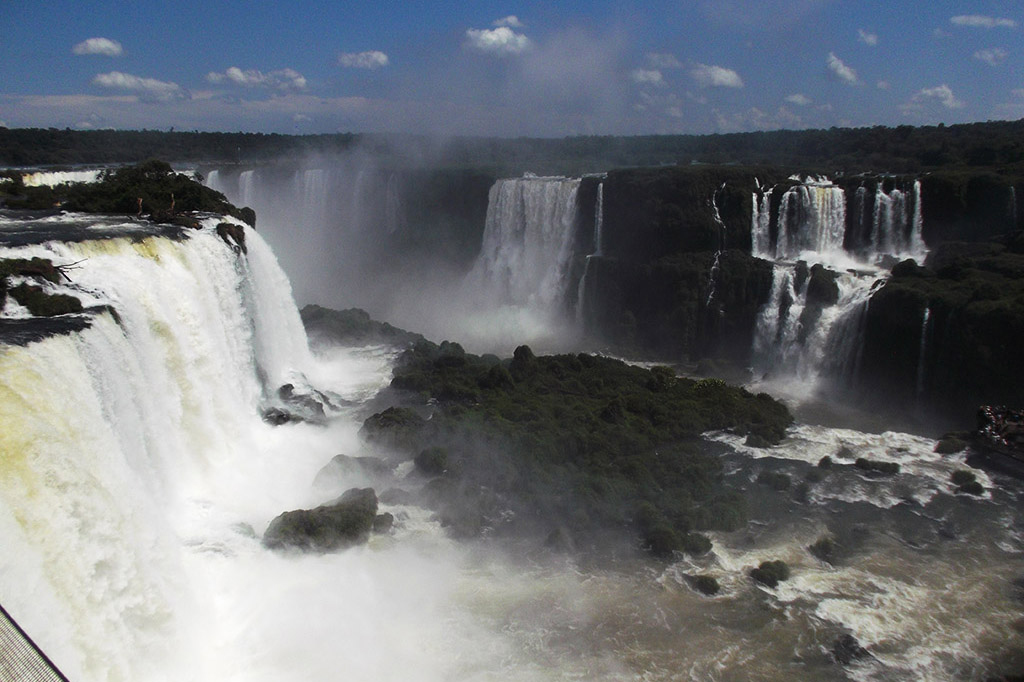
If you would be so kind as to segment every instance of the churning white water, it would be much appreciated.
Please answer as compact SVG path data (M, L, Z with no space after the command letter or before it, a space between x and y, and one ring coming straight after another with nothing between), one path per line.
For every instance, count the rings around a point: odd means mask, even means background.
M287 281L259 234L246 229L248 254L239 253L217 236L212 222L179 240L154 235L0 248L0 257L43 256L64 267L72 280L57 287L117 312L93 312L89 328L25 345L0 344L0 601L73 682L384 680L516 680L981 679L1023 663L1024 637L1014 626L1022 611L1012 596L1012 580L1024 571L1024 522L1016 493L979 473L986 494L969 500L950 489L949 474L964 465L962 456L939 457L928 438L797 426L777 449L749 448L730 434L718 434L729 479L749 491L755 523L736 533L716 535L712 554L662 565L626 559L613 566L583 565L536 548L453 541L424 508L392 505L396 528L360 547L329 555L284 554L267 551L257 538L278 512L321 504L352 486L379 483L356 473L325 479L317 475L335 454L367 454L357 435L362 403L387 384L395 352L384 348L308 348ZM258 415L282 381L305 382L341 397L327 424L268 426ZM838 467L799 504L759 488L755 477L765 469L800 479L824 454L836 457ZM806 549L838 520L867 527L868 532L835 567L815 559ZM774 591L756 586L746 574L759 561L780 558L791 564L793 577ZM851 632L871 651L871 658L843 668L828 655L837 634ZM883 481L862 475L846 461L855 455L901 464L901 474ZM712 599L690 589L687 575L714 575L724 589Z
M756 375L772 387L802 399L814 396L822 379L830 379L830 385L846 385L855 377L862 322L873 287L889 276L890 263L910 257L922 264L927 252L922 236L920 181L915 181L908 192L897 187L885 190L883 181L877 183L872 199L873 211L867 211L868 191L862 186L854 192L853 206L847 206L846 192L827 178L806 178L784 192L773 217L771 199L774 188L761 187L753 194L751 228L753 255L774 262L772 294L759 312L753 345L753 364ZM820 315L806 317L809 282L806 269L819 264L837 274L838 302L824 306ZM804 271L802 276L797 264L802 260ZM851 227L856 233L852 239L847 233ZM772 233L773 218L777 229Z

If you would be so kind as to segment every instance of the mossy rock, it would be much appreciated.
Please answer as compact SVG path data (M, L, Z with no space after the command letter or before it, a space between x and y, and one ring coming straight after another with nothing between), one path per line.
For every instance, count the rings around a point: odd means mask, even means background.
M373 415L364 421L359 433L369 442L402 451L409 452L416 450L422 439L428 422L411 409L399 407L391 407L381 412Z
M298 510L285 512L272 520L263 536L263 544L270 549L294 549L313 552L330 552L340 550L365 541L373 529L377 516L378 500L373 489L350 489L338 499L310 510Z
M883 476L891 476L899 473L900 467L899 463L872 461L865 458L857 458L854 463L855 467L872 475Z
M717 579L712 576L702 574L688 577L689 584L697 591L707 596L714 596L720 592L720 585Z
M790 571L788 565L783 561L779 560L762 562L758 567L751 570L749 575L757 582L771 588L775 588L781 582L787 580L790 576Z
M449 465L449 457L447 449L440 447L431 447L421 451L414 457L414 463L417 470L424 474L431 476L440 476L447 472Z
M967 448L969 443L965 437L959 433L954 434L946 434L935 444L934 452L945 455L953 454L961 452Z
M831 535L827 535L820 538L808 547L808 551L814 556L820 560L827 563L834 564L836 561L839 547L835 539Z
M767 486L777 491L784 491L789 489L791 484L791 480L789 475L779 472L774 472L762 471L757 478L757 483L761 485Z
M51 317L66 314L80 313L83 309L81 301L72 295L45 292L41 287L30 285L23 282L17 286L8 289L7 293L36 317Z

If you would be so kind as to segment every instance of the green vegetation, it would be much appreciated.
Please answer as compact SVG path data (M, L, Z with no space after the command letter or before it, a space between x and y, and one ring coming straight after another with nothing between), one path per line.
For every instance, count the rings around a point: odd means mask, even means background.
M870 460L862 457L855 460L854 465L857 469L873 474L881 475L885 476L898 474L900 470L899 464L890 462L882 462Z
M923 268L909 261L897 265L890 280L873 296L866 316L861 380L867 395L887 395L898 402L924 399L952 414L971 414L979 404L1019 404L1024 402L1024 355L1020 351L1020 339L1024 337L1024 232L1018 231L988 242L947 242L931 251ZM922 322L926 309L929 315L925 358L920 359ZM922 383L918 386L919 366Z
M717 580L713 576L703 575L697 575L689 578L689 582L692 587L703 594L708 596L712 596L716 594L720 591L720 586Z
M749 575L757 582L771 588L777 587L778 583L787 580L790 576L790 571L788 565L782 560L762 562L758 567L751 570Z
M57 187L26 187L21 184L19 175L15 175L15 182L0 185L0 199L8 208L43 209L58 207L72 211L129 215L147 214L160 221L170 221L183 212L201 211L233 216L251 225L255 225L255 213L249 208L239 209L230 204L222 194L204 186L186 175L174 172L171 166L163 161L152 159L139 164L105 171L98 182L65 184Z
M30 259L0 259L0 308L4 305L8 295L30 311L32 315L39 317L50 317L64 314L81 312L83 307L79 299L68 294L49 293L41 287L22 282L11 288L8 278L13 276L54 283L59 283L64 276L63 272L48 259L34 257Z
M956 470L951 475L951 480L956 488L956 492L979 496L984 494L984 488L981 483L977 481L976 476L973 472L966 470Z
M354 134L289 136L274 134L137 131L86 131L0 128L0 165L14 166L95 163L134 163L153 157L193 162L251 162L285 157L300 158L311 153L335 153L357 148L374 154L390 163L412 163L429 151L442 166L487 168L504 175L525 172L577 174L630 166L688 165L692 162L714 164L770 164L829 171L910 173L941 168L1021 168L1024 157L1024 121L992 121L962 125L914 127L909 126L700 135L614 137L610 136L581 136L558 139L452 138L440 152L435 142L423 136Z
M836 561L839 547L835 539L831 536L825 535L808 547L808 551L814 556L820 560L827 563L834 564Z
M343 345L363 345L384 344L396 346L407 346L424 339L421 335L403 330L387 323L373 320L367 312L361 309L355 308L338 311L315 305L307 305L299 312L308 334L313 338Z
M81 312L83 308L81 301L72 295L45 292L41 287L28 284L24 282L14 287L8 288L6 293L28 309L31 314L38 317L50 317L64 314Z
M629 533L655 556L670 556L675 550L702 554L711 548L710 541L695 530L739 528L745 520L744 497L724 484L721 462L708 452L700 433L715 429L732 429L742 434L754 433L776 444L793 419L785 407L765 394L754 395L716 380L693 381L675 377L670 368L641 369L616 360L583 354L536 357L527 346L518 347L511 360L468 354L457 344L420 341L404 354L395 369L392 387L420 402L437 401L429 422L408 408L390 408L367 419L362 432L367 439L415 457L419 471L444 475L431 485L445 508L442 516L466 532L494 524L504 509L514 512L516 529L534 528L545 533L562 526L575 536L608 529Z

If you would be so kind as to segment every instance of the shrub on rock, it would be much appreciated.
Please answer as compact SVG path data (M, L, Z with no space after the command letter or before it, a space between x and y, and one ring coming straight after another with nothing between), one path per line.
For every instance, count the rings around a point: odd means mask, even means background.
M750 575L756 581L771 588L776 588L779 582L787 580L790 574L788 565L783 561L779 560L762 562L758 567L751 570Z
M273 549L293 548L305 551L320 552L337 551L364 542L372 531L377 517L377 496L372 488L348 490L338 499L310 510L298 510L285 512L272 520L264 534L263 543L266 547Z

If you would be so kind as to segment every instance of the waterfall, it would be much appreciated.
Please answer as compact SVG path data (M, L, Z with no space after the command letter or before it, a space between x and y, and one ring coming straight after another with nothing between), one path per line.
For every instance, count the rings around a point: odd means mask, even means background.
M22 175L22 181L25 187L55 186L67 183L92 182L96 182L103 170L93 169L92 170L70 171L54 171L27 173Z
M770 210L770 190L755 192L751 231L754 255L775 261L772 294L758 315L753 343L753 367L759 374L796 380L811 390L826 377L848 387L855 383L865 319L874 285L889 275L882 263L911 256L921 262L926 252L922 236L921 185L916 180L910 190L894 187L887 192L880 181L872 196L863 184L854 191L850 227L858 232L847 241L847 207L843 190L825 178L809 178L786 190L779 203L777 244L772 248L769 227L772 217ZM816 263L834 273L828 276L838 290L836 302L808 304L807 288ZM849 240L851 252L843 247Z
M602 236L604 215L603 211L604 195L604 183L599 181L596 193L594 232L593 238L594 244L594 252L586 257L583 272L579 282L577 295L576 314L577 323L581 328L585 323L585 308L587 275L591 265L591 259L595 256L599 257L603 255L602 248Z
M0 249L2 257L45 257L60 265L75 264L62 288L81 297L87 306L106 305L115 312L94 312L86 329L22 346L0 345L0 470L0 600L71 680L168 680L217 678L202 672L208 661L193 654L209 626L204 620L210 596L197 591L193 565L213 514L262 524L285 503L270 493L245 487L242 471L267 465L254 456L264 450L271 430L259 419L259 407L267 396L262 377L272 384L309 370L310 355L287 280L260 235L246 229L248 255L237 253L216 235L214 218L179 240L153 235Z
M823 254L834 254L842 250L845 233L845 195L842 189L823 179L816 179L794 186L783 195L780 208L778 241L775 253L777 259L794 258L806 251Z
M926 362L927 340L930 317L930 307L925 307L922 320L916 379L916 394L919 399L923 396L925 384Z
M496 305L509 305L531 309L552 316L557 316L569 286L569 269L577 216L577 195L581 180L572 178L527 176L522 178L498 180L491 189L481 252L467 280L489 301Z
M710 200L713 220L718 228L719 236L719 247L715 252L709 275L708 295L705 304L706 307L710 307L716 292L717 282L717 278L720 270L719 266L721 254L725 247L727 231L726 227L721 217L717 203L717 196L725 187L724 182L713 194Z
M760 195L756 191L752 196L752 223L751 227L752 241L752 255L761 258L769 258L771 253L771 237L770 232L771 212L770 207L773 188L762 189L759 181L755 179Z
M239 198L238 205L247 206L254 206L256 202L255 179L255 170L245 170L239 176L239 181L238 194Z

